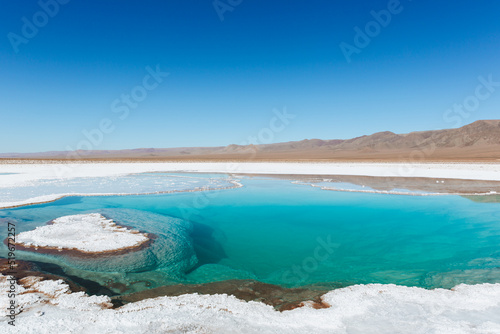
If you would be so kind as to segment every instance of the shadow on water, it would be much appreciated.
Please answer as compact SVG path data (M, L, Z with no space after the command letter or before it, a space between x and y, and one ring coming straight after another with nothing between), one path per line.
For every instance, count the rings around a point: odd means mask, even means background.
M19 279L32 276L39 277L43 280L55 280L62 279L65 283L69 285L70 290L74 292L83 291L90 295L106 295L111 297L119 295L110 289L96 282L76 276L68 275L63 268L55 264L37 261L32 261L16 260L16 268L14 273L12 273L11 264L8 263L6 258L0 256L0 273L12 275Z
M101 295L114 296L118 294L116 293L104 286L103 286L96 282L71 275L66 274L62 267L55 264L48 263L35 261L29 261L36 265L41 271L55 275L67 278L86 289L87 293L90 295Z
M198 264L193 268L186 273L186 275L203 265L208 264L215 264L221 261L223 259L228 257L224 250L221 244L217 241L216 234L216 230L209 226L201 223L192 222L193 226L193 231L191 235L193 239L194 250L195 250L198 260Z

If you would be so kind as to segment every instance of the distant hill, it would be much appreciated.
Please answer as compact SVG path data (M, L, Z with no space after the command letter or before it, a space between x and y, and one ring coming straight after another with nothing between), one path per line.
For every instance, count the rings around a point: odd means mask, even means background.
M149 148L121 150L103 150L70 152L18 153L0 154L0 158L19 159L107 159L188 160L227 160L231 159L240 160L317 160L394 160L431 161L446 160L495 161L500 160L500 120L480 120L460 128L440 130L413 132L405 134L397 134L387 131L345 140L336 139L332 140L310 139L299 141L260 145L234 145L215 147Z

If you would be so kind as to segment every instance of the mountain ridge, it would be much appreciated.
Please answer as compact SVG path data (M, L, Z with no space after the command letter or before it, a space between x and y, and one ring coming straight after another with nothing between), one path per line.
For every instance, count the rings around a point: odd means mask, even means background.
M226 146L206 147L144 148L118 150L66 151L53 151L37 153L8 153L0 154L0 159L148 159L169 159L173 160L202 159L243 159L247 158L258 159L354 159L404 159L416 155L423 156L422 160L450 159L454 157L458 159L483 159L500 160L500 120L480 120L458 128L435 130L417 131L399 134L389 131L384 131L348 139L309 139L269 144L258 144L243 145L231 144Z

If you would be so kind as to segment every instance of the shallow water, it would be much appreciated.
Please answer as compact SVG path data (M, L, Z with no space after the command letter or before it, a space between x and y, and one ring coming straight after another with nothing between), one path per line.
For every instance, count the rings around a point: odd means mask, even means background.
M141 194L191 190L206 187L211 189L215 189L235 186L230 183L228 178L222 175L206 174L188 174L190 175L171 173L140 173L109 177L92 177L68 179L45 179L32 181L25 185L0 188L0 202L16 202L49 195L58 194Z
M327 191L273 178L242 178L243 188L200 192L148 195L85 197L69 197L50 203L0 211L0 217L16 222L18 232L32 229L60 216L89 212L101 212L135 228L166 236L176 234L178 238L164 239L176 244L166 253L138 253L133 262L145 261L149 263L129 271L119 260L90 268L70 259L18 251L18 258L54 263L63 267L67 273L95 281L127 293L168 284L185 283L203 283L232 279L253 279L286 287L306 286L319 287L374 283L390 283L429 288L441 287L449 288L461 283L471 284L500 281L500 203L484 203L453 195L430 197ZM172 220L179 226L188 224L181 234L171 225ZM175 221L155 214L179 218ZM167 261L151 258L169 256ZM3 245L1 255L6 256Z

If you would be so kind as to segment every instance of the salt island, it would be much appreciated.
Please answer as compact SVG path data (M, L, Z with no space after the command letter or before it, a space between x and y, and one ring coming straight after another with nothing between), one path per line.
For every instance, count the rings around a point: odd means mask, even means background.
M146 246L152 240L152 236L148 233L144 233L122 226L98 213L92 213L88 214L84 214L65 216L55 219L47 225L38 227L33 230L20 233L16 239L16 244L19 249L26 250L34 250L47 253L56 252L66 252L75 255L114 254L138 250Z

